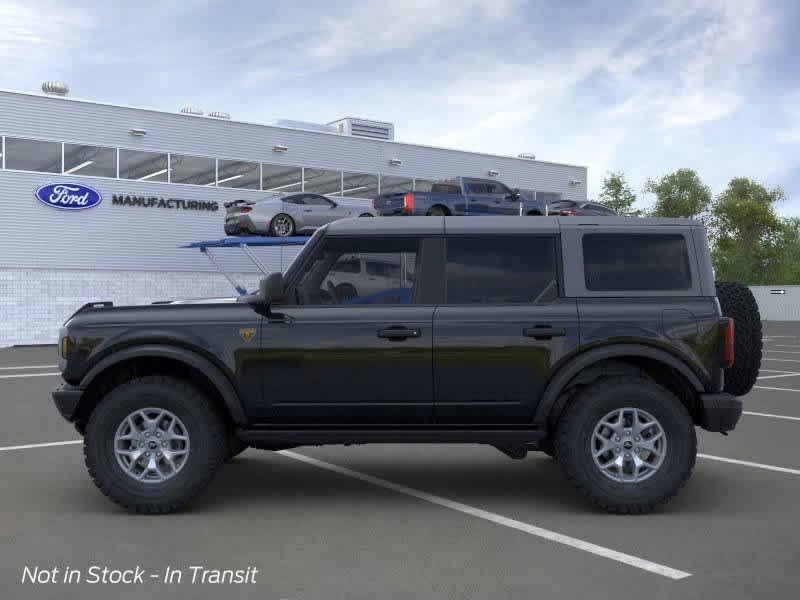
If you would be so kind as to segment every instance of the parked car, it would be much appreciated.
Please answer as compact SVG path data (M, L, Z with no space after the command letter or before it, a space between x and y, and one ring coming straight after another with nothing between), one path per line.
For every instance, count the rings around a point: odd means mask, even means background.
M399 192L382 194L373 201L373 207L380 216L408 215L546 215L544 203L528 197L517 189L511 189L502 183L492 179L483 179L458 177L439 181L433 184L430 192Z
M286 194L278 192L266 198L254 200L239 200L226 203L225 235L270 235L278 237L287 237L297 234L310 233L322 226L339 219L351 217L373 217L378 214L373 208L356 204L364 199L333 197L311 193L302 192Z
M461 218L411 217L407 219L347 219L321 228L308 242L284 275L277 271L261 280L258 292L231 303L113 307L110 302L86 305L71 317L60 332L59 365L65 383L52 394L57 409L84 437L84 457L90 476L105 495L133 512L162 513L178 509L203 490L224 463L248 446L271 451L306 445L378 443L488 443L515 460L536 449L554 455L570 482L598 506L615 513L643 513L672 498L691 477L697 451L696 426L716 433L733 430L743 410L740 398L754 386L761 361L761 320L753 295L745 285L714 281L705 230L699 222L682 219L627 219L619 217ZM378 278L370 282L370 263Z
M599 203L586 201L564 200L556 200L548 204L547 210L547 214L551 215L568 216L612 216L617 215L615 211L608 207Z

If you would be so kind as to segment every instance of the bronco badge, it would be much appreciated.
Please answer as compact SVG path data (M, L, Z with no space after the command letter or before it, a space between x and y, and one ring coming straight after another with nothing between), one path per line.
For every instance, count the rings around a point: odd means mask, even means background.
M239 332L244 341L248 342L254 337L256 330L255 328L239 328Z

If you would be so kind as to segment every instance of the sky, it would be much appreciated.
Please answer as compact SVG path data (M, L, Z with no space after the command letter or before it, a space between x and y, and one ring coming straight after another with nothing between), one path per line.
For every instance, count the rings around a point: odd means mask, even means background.
M716 194L734 177L743 175L785 190L786 200L777 208L783 215L800 215L800 35L800 4L791 0L673 0L634 2L479 0L404 0L400 2L203 0L116 2L1 0L0 9L0 88L36 92L44 80L66 81L77 98L174 111L187 104L230 113L234 119L267 123L277 118L325 122L349 115L395 122L397 140L505 155L532 152L541 160L589 166L589 198L597 197L607 171L623 171L645 208L654 200L642 192L645 181L682 167L694 168Z

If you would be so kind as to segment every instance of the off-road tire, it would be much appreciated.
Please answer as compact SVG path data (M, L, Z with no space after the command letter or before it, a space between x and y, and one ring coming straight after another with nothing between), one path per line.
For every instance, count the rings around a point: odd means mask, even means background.
M233 433L229 433L228 438L228 447L225 462L229 462L231 461L249 447L246 443L242 441Z
M84 439L84 458L89 474L102 493L121 506L132 512L148 514L168 513L182 508L209 484L225 459L229 449L227 429L219 413L208 397L185 381L167 376L155 375L134 379L114 388L102 399L89 418ZM164 482L150 483L136 481L121 468L116 459L114 449L115 434L120 423L133 411L149 407L166 409L175 415L185 424L190 440L190 452L181 470Z
M716 281L716 291L723 315L734 319L734 366L725 370L725 380L724 391L739 396L747 394L755 384L761 367L762 353L762 323L757 303L750 289L741 283L730 281Z
M555 443L556 458L575 487L595 505L611 513L626 514L650 513L657 505L666 503L685 485L694 468L697 450L696 433L689 412L676 396L650 379L636 376L619 376L601 379L588 386L575 396L562 414L556 426ZM667 441L667 451L663 462L658 470L648 478L636 483L620 483L605 476L595 464L591 451L591 439L595 426L603 416L616 409L627 407L643 409L657 419L662 427Z

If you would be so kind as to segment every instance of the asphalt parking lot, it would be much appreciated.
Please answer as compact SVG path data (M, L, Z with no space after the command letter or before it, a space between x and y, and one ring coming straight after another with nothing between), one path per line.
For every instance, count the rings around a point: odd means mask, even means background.
M0 349L0 391L4 412L0 424L0 597L7 598L69 598L214 597L311 600L397 598L483 598L588 597L709 598L795 597L800 583L800 323L766 323L764 366L756 389L745 398L745 416L730 437L700 432L700 456L694 476L679 496L654 514L634 517L609 516L592 508L574 492L553 460L536 453L514 462L492 448L475 446L387 445L298 449L280 454L248 450L223 469L208 491L182 513L160 517L131 516L106 500L88 479L77 442L78 436L53 408L48 392L58 381L54 347ZM258 569L254 582L235 584L191 583L192 566L214 569ZM116 569L142 568L148 573L142 584L91 584L84 581L91 565ZM39 569L79 569L83 583L22 583L24 570ZM163 574L167 566L182 573L181 583L167 583Z

